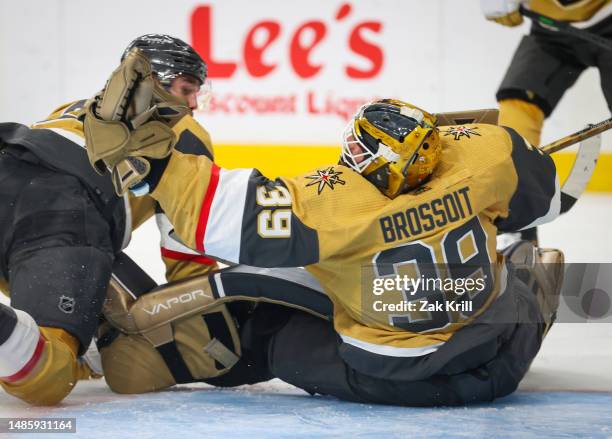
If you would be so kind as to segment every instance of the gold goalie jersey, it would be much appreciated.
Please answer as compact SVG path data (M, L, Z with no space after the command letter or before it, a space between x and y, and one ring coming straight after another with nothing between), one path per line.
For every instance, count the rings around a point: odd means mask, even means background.
M223 170L206 158L174 153L153 193L175 226L180 238L190 247L227 261L263 267L303 266L318 279L334 306L334 325L342 340L342 349L355 349L375 357L420 357L440 349L457 330L482 313L503 293L506 284L503 257L496 252L496 232L517 230L537 225L555 218L560 212L560 191L553 160L529 145L513 130L491 124L441 127L442 158L431 179L415 191L389 199L361 175L342 165L321 168L300 177L269 180L253 169ZM419 285L402 283L404 279L420 280ZM434 281L453 281L451 289ZM447 309L447 301L456 304Z

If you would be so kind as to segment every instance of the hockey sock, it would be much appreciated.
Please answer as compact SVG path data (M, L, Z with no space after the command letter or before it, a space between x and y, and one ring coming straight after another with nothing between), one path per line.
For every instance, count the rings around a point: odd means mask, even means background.
M518 99L505 99L498 102L500 111L498 124L501 126L507 126L515 130L529 142L532 146L539 146L544 119L544 113L537 105Z

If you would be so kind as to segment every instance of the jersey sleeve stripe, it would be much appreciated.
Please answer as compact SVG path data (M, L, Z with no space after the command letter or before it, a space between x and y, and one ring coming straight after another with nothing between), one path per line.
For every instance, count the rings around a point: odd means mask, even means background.
M181 261L187 261L192 262L203 265L211 265L211 266L216 264L215 260L202 255L194 254L188 254L176 251L171 250L167 248L161 247L161 255L166 258Z
M496 219L495 223L499 231L504 232L515 231L545 223L555 218L560 213L560 192L559 181L554 162L551 157L532 147L513 129L505 127L512 141L512 149L511 158L516 176L516 186L509 202L507 217Z
M220 168L213 162L212 165L210 180L202 205L199 217L198 225L196 231L196 247L200 252L204 252L204 240L212 204L219 181Z
M548 212L544 215L536 219L531 223L520 230L527 229L541 225L549 222L553 220L560 215L561 211L561 192L559 179L557 174L556 176L555 183L555 193L553 197L550 202L550 206Z
M410 347L396 347L389 345L377 344L371 343L348 336L340 334L341 339L345 343L358 348L375 354L393 357L417 357L427 355L436 351L445 344L443 342L437 343L426 346L408 348Z
M211 203L203 236L203 248L206 253L230 262L239 262L242 232L242 227L249 181L253 171L252 169L241 169L231 170L221 169L217 188Z

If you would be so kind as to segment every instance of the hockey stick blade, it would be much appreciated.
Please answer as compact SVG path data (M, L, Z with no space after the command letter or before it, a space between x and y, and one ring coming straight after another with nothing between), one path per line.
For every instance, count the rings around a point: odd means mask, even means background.
M601 134L589 138L580 143L578 152L570 173L561 188L561 214L569 211L574 205L580 196L584 193L589 182L594 172L601 148Z
M564 213L571 209L577 200L584 192L594 172L601 148L602 133L612 128L612 117L593 125L590 125L585 128L539 148L539 150L546 154L551 154L571 146L580 142L579 150L569 175L561 189L561 213Z

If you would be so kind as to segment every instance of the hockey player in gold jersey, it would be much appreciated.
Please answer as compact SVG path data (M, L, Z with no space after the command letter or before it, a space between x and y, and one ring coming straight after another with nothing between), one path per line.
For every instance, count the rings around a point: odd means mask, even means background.
M499 124L513 128L535 146L539 146L545 118L549 117L567 90L572 87L583 71L590 67L597 67L601 77L601 87L609 107L612 111L612 50L606 49L577 37L548 27L538 20L534 20L529 34L522 38L496 94L500 109ZM520 6L542 15L578 27L582 33L591 34L608 39L612 48L612 2L607 0L481 0L481 6L486 18L506 26L515 26L523 23ZM522 231L523 239L537 240L536 230Z
M97 325L116 254L128 244L132 230L155 214L162 235L161 255L166 265L168 279L178 279L196 274L206 273L216 266L215 261L200 255L168 238L172 225L151 197L117 197L109 177L100 177L90 168L84 148L83 119L84 100L60 106L46 119L29 127L14 123L0 123L0 170L3 177L0 250L0 269L4 293L10 294L11 308L0 304L0 385L9 393L31 403L50 405L61 401L81 378L87 378L94 373L81 357L88 348ZM150 58L157 80L171 95L181 98L189 109L195 109L197 94L207 75L206 63L185 42L167 35L150 34L134 39L125 52L137 46ZM188 114L173 127L178 140L177 147L186 153L207 155L212 160L212 147L208 133Z
M566 91L573 85L584 70L589 67L598 67L601 77L601 87L608 104L612 109L612 89L609 78L612 73L612 52L589 42L565 33L546 28L543 24L535 19L529 34L523 37L496 95L500 108L500 124L512 127L522 135L533 145L539 146L544 119L550 115ZM609 38L612 31L612 3L608 0L481 0L481 6L486 18L506 26L516 26L524 21L519 9L522 6L534 12L558 21L570 23L579 27L583 32Z
M99 110L114 104L103 97L90 105L84 125L89 126L88 151L92 165L102 160L114 170L126 159L132 161L130 175L144 167L136 164L149 154L150 172L141 172L150 192L168 215L184 245L225 261L263 267L305 267L319 282L333 304L333 328L320 319L301 314L293 317L270 340L267 351L271 374L314 393L325 393L351 400L413 405L459 404L489 400L513 392L539 348L545 329L552 322L560 285L558 270L530 270L538 280L533 291L509 273L507 262L562 261L560 251L537 251L525 242L509 250L505 256L495 251L496 231L516 230L552 220L560 211L559 185L553 161L533 148L513 130L486 124L438 127L435 116L402 101L382 100L365 105L346 128L341 162L298 177L269 180L253 169L221 170L209 158L189 156L172 149L173 141L158 142L145 152L136 146L139 139L113 140L109 126L122 124L101 119ZM479 281L482 288L461 297L469 306L437 311L435 305L450 299L456 290L400 290L380 297L374 293L374 279L400 275L405 267L425 280L439 277ZM419 299L434 304L434 309L400 311L374 303L380 298L385 305L397 304L402 295L406 302ZM115 79L126 74L119 67L106 87L118 86ZM438 263L447 268L443 275L429 268ZM119 192L127 189L120 178L116 182Z

